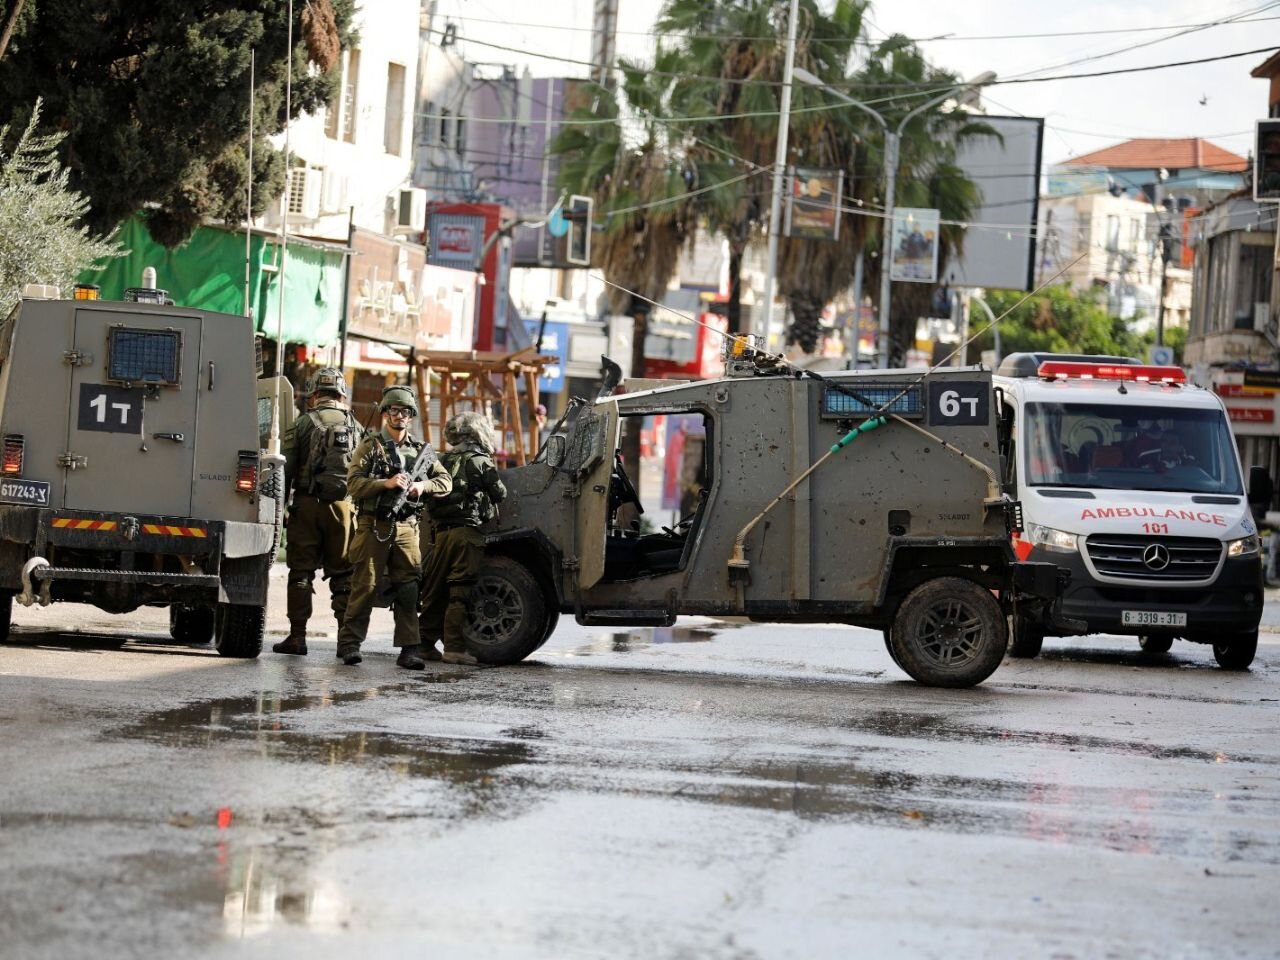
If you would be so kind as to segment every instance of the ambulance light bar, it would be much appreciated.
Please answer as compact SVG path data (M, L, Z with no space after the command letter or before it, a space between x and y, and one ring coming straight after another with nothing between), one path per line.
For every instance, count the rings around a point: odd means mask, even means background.
M1169 383L1187 383L1184 369L1175 366L1131 365L1058 361L1045 361L1038 367L1038 377L1050 380L1083 379L1116 380L1136 382Z

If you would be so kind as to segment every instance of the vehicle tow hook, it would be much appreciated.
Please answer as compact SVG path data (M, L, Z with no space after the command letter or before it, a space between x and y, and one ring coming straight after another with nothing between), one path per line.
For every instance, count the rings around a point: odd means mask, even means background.
M38 602L42 607L51 604L50 587L49 579L43 579L38 596L35 591L33 575L36 570L42 567L49 568L50 564L45 558L37 556L31 558L24 564L20 576L23 589L21 593L16 597L17 601L24 606L30 606Z

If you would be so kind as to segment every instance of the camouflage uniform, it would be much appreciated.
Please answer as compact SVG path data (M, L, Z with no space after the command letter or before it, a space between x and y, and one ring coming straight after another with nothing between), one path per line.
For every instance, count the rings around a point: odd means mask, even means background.
M394 644L398 647L416 647L419 642L417 617L418 589L421 561L417 515L405 521L378 518L379 508L386 508L399 492L386 489L382 481L400 471L410 472L424 445L410 437L396 444L384 429L365 437L355 450L348 475L349 492L358 509L358 518L350 552L354 573L346 616L338 637L337 655L341 658L357 653L367 634L379 574L385 570L392 589L392 603L395 621ZM428 471L423 498L447 494L453 485L446 470L437 462Z
M347 554L354 527L354 515L350 498L328 502L310 492L310 480L317 465L304 462L310 456L313 432L322 427L349 423L355 432L359 428L339 399L326 397L318 402L312 412L296 419L287 432L283 443L286 483L293 495L287 526L286 560L289 570L287 585L287 611L291 629L289 637L305 645L306 626L312 614L313 580L317 569L322 569L329 582L331 607L339 627L343 623L353 570Z
M434 533L433 545L426 564L421 594L423 607L420 627L423 646L431 647L442 638L445 655L465 653L466 605L477 578L484 554L484 538L478 528L496 515L496 505L505 499L506 491L493 460L493 436L486 419L476 413L455 415L446 426L445 437L452 448L440 458L458 487L466 491L428 502L428 509Z

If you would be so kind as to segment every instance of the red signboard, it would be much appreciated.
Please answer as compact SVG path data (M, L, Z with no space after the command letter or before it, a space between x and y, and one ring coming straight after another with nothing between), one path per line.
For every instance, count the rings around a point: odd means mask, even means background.
M1275 412L1273 408L1238 407L1228 407L1227 411L1230 420L1234 422L1249 423L1273 423L1275 418Z
M1239 384L1222 383L1215 385L1215 392L1222 397L1237 398L1269 398L1275 395L1276 390L1267 388L1246 386Z

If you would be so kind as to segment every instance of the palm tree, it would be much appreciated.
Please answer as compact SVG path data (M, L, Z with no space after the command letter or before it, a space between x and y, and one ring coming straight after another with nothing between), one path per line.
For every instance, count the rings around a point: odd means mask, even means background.
M734 333L744 332L740 303L742 258L749 244L761 239L768 215L772 168L776 147L788 8L787 0L665 0L654 29L663 36L662 49L674 53L680 76L672 82L669 95L672 114L705 118L687 132L689 162L696 168L728 159L742 177L728 188L699 196L698 211L709 232L723 235L729 244L729 328ZM838 83L845 75L853 48L861 33L865 0L837 0L831 14L823 13L815 0L801 0L795 62L825 81ZM806 163L824 162L842 167L851 155L858 129L847 111L805 111L821 104L817 91L793 87L792 152ZM847 279L860 244L861 230L844 230L835 247L810 252ZM803 256L798 252L789 260L797 265L778 286L786 297L804 286Z
M940 212L939 276L945 277L947 260L963 251L966 230L958 224L969 220L982 203L981 189L955 163L958 146L973 138L1000 135L980 118L943 103L912 118L903 131L899 157L896 206L937 208ZM878 103L877 108L893 128L926 97L959 85L957 76L930 66L917 46L904 36L893 36L882 42L852 79L854 98ZM899 352L915 341L916 318L930 314L934 285L902 282L893 285L890 306L892 343ZM870 138L860 154L853 181L855 198L872 207L881 203L884 138ZM867 217L865 239L869 250L880 251L884 219ZM866 289L877 290L883 265L877 255L866 258Z
M650 301L660 301L674 272L682 246L692 232L694 222L689 197L691 179L680 157L680 145L664 124L663 81L646 67L624 61L619 64L624 80L619 90L589 84L585 91L593 100L592 106L576 109L551 148L561 157L560 186L592 196L603 231L592 242L592 265L604 272L611 312L633 317L632 376L644 376L644 350ZM639 488L639 423L623 437L623 455ZM672 66L659 55L655 71Z

